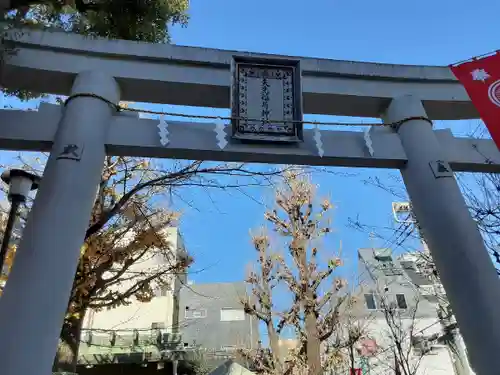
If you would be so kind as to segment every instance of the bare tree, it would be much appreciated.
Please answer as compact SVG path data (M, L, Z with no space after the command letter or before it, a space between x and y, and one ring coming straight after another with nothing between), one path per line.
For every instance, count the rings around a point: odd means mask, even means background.
M361 345L362 340L368 337L368 331L371 318L370 316L364 317L358 316L353 313L354 307L357 301L357 298L352 298L350 303L348 305L348 310L344 313L342 317L344 329L344 335L345 341L344 345L338 345L344 347L347 354L347 364L351 372L358 367L359 360L363 357L364 353L362 351Z
M242 301L246 312L256 317L265 325L269 340L269 349L260 349L255 353L245 353L254 360L256 370L260 373L271 374L291 374L306 371L311 375L317 375L322 372L326 345L323 345L339 327L340 308L348 298L348 294L343 292L346 281L335 276L335 271L341 264L340 254L325 259L322 266L319 257L320 252L315 240L331 232L327 215L332 206L328 200L324 200L315 208L315 188L306 176L291 172L286 174L284 186L276 190L275 200L276 208L266 211L265 218L280 238L284 238L282 246L287 249L285 253L274 250L269 233L265 227L252 235L252 241L257 253L257 261L256 268L250 272L247 281L252 291L252 297ZM297 349L287 361L280 352L280 338L285 328L294 330L298 343ZM280 310L274 298L279 287L284 287L290 298L292 304ZM320 294L320 286L331 283L326 293Z
M448 346L450 350L451 354L454 359L454 366L457 375L471 375L471 370L467 350L460 334L459 329L450 304L440 280L434 261L428 251L414 253L417 267L423 275L429 279L432 283L433 289L432 293L437 302L437 315L440 321L442 328L442 335L438 336L438 341Z
M407 221L401 223L391 231L390 227L381 228L364 224L357 220L351 220L351 227L361 231L367 232L385 242L385 247L400 248L404 253L408 253L414 260L417 272L427 279L429 289L425 292L437 301L436 305L436 311L442 330L438 339L439 343L444 344L448 347L453 360L456 373L462 375L470 375L472 370L469 363L467 350L460 334L458 326L445 291L442 285L436 265L421 233L422 233L418 220L413 214L410 203ZM462 174L457 177L472 215L477 223L487 247L496 260L497 272L500 264L500 255L497 250L498 237L500 221L496 218L500 211L499 205L500 178L494 174ZM406 200L406 192L401 187L402 183L397 176L385 183L379 179L369 179L369 183L388 192L400 200ZM422 247L418 248L411 246L410 241L419 243ZM418 290L422 285L414 285Z
M178 373L184 375L207 375L214 369L209 365L206 354L202 350L197 349L189 353L189 360L184 360L179 362L179 366L177 370Z
M493 173L461 173L456 175L462 191L470 210L471 214L483 236L486 245L493 257L497 271L500 275L500 256L499 252L500 236L500 175ZM470 130L468 136L474 138L480 138L489 137L487 129L482 122L478 121L470 124ZM472 145L483 160L486 165L492 162L488 155L483 154L477 149L476 145Z
M0 296L2 292L7 279L14 260L16 250L16 246L14 244L10 244L4 259L3 267L0 271ZM7 218L7 214L0 210L0 241L3 241L4 230L6 226Z
M376 374L388 374L389 370L391 374L400 375L415 375L422 372L426 365L424 364L425 358L439 350L447 350L446 343L446 337L442 334L440 318L430 319L422 319L418 314L422 298L417 292L405 308L400 308L394 297L378 291L377 298L377 306L382 318L372 320L376 324L372 327L368 327L367 331L376 335L378 343L368 362L371 373ZM450 360L453 360L450 352ZM457 372L458 375L464 372Z
M358 218L350 221L351 227L364 232L369 232L383 241L387 247L399 248L404 252L409 252L414 256L418 271L429 280L429 284L433 289L433 297L437 299L436 309L442 328L442 333L438 341L447 345L454 360L454 366L457 374L471 375L471 370L466 347L460 334L458 326L444 289L441 283L438 272L431 254L422 237L418 218L414 217L412 212L409 212L412 220L406 223L401 223L394 228L387 227L383 228L365 224ZM496 174L457 173L456 177L473 219L475 220L498 273L500 276L500 254L499 250L500 218L500 177ZM407 195L400 176L392 175L389 179L370 178L364 182L393 195L397 200L408 201ZM415 248L411 242L421 243L423 248ZM481 126L470 136L476 136ZM490 162L485 154L485 164Z
M461 189L468 204L471 214L483 236L485 244L492 255L496 264L497 271L500 275L500 255L499 251L500 237L500 175L496 174L469 174L459 177Z
M420 342L426 339L417 334L418 329L416 316L419 303L418 297L414 298L414 303L406 310L400 310L395 302L391 300L385 295L381 295L380 300L380 307L383 313L386 326L386 341L388 345L385 351L386 365L393 369L396 375L415 375L423 357L428 352L424 345L420 346ZM393 362L387 359L393 356Z
M172 163L168 168L153 165L150 160L125 157L107 157L86 233L60 338L59 350L54 363L54 370L75 372L83 320L88 309L109 309L128 304L134 299L143 302L149 302L157 289L169 284L169 280L185 270L193 260L189 257L174 257L168 236L161 229L177 224L179 214L166 204L169 200L153 199L162 195L183 197L180 192L184 187L204 189L209 196L211 189L244 191L246 187L267 185L272 183L273 178L281 175L282 169L259 170L240 163L221 164L199 161L181 161ZM44 165L44 157L31 160L22 155L18 157L22 168L42 174ZM133 272L133 265L154 257L159 257L166 261L161 265L137 272Z
M470 173L456 173L455 175L470 212L480 231L497 270L500 276L500 178L500 174ZM420 239L420 235L417 218L414 218L416 224L402 224L395 228L396 236L391 233L391 228L375 228L357 218L350 220L351 226L359 230L369 232L379 232L375 234L382 238L387 236L380 235L383 231L388 232L391 238L384 238L397 246L408 247L408 240ZM393 173L383 180L377 177L371 177L365 180L364 183L386 192L398 200L409 201L401 176ZM491 162L485 155L484 157L485 164Z

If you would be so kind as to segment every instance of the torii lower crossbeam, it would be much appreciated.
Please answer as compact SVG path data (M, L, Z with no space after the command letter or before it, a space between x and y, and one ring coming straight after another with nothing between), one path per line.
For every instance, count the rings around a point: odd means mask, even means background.
M168 121L169 141L167 146L161 146L157 125L159 120L153 119L139 118L138 113L124 111L111 118L106 139L106 154L116 156L132 156L182 159L306 165L319 166L358 167L402 169L408 160L404 149L398 134L389 128L374 128L369 132L374 152L371 156L362 132L321 130L324 155L320 158L313 136L314 130L305 130L305 142L298 144L253 144L230 141L222 150L217 144L215 123ZM6 150L51 151L58 125L64 112L61 105L42 103L37 111L13 110L0 110L0 148ZM434 131L445 158L455 172L473 172L500 173L500 153L492 140L488 139L460 138L454 137L449 129ZM229 141L229 126L226 126L227 137Z

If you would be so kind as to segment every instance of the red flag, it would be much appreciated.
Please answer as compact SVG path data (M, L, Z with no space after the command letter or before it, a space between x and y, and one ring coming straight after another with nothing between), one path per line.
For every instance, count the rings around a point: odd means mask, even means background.
M450 67L453 73L462 84L467 92L471 100L489 131L493 140L500 150L500 54L498 53L482 58L475 59Z

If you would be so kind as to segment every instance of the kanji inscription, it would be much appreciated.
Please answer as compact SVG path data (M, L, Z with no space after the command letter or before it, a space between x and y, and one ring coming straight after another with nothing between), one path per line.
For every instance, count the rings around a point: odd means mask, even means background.
M233 136L237 138L276 141L297 141L300 137L302 126L300 122L302 119L301 100L298 88L300 77L300 73L294 65L282 65L242 63L237 63L235 68L233 84L233 106L232 110L233 116Z

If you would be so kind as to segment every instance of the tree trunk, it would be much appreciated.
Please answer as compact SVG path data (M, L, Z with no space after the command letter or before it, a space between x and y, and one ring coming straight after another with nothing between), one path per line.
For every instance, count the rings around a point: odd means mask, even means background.
M354 348L354 344L351 340L350 345L348 349L349 351L350 368L351 368L350 372L352 373L354 372L355 364L356 364L355 361Z
M78 358L78 353L83 323L84 315L82 312L78 318L71 318L65 319L61 333L57 352L54 360L53 367L53 372L60 371L71 372L76 373L77 362Z
M275 329L272 321L267 323L267 331L269 339L270 348L271 348L272 357L274 368L277 374L283 374L284 370L283 361L281 354L279 342L279 338Z
M305 314L305 326L307 341L307 355L308 375L319 375L322 373L321 354L321 343L319 337L317 326L317 319L314 311L307 311L311 309L306 309Z
M402 375L397 356L396 351L394 351L395 367L395 375Z
M299 278L305 299L303 302L305 323L305 333L307 341L306 348L307 353L306 357L306 361L308 369L308 375L322 375L321 346L321 342L319 336L317 321L317 317L315 309L315 298L314 293L309 284L310 282L311 276L308 271L307 252L304 240L299 240L296 245L296 253L300 255L298 256L299 270Z

